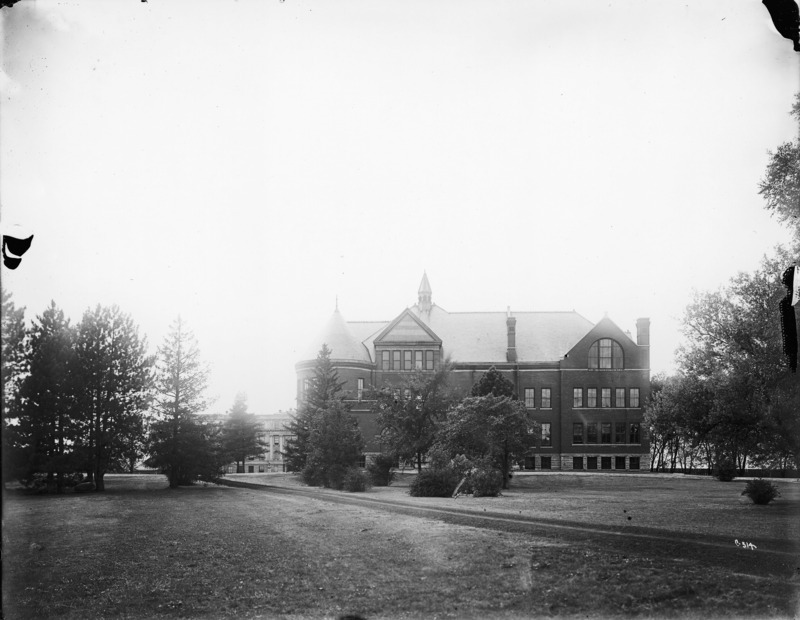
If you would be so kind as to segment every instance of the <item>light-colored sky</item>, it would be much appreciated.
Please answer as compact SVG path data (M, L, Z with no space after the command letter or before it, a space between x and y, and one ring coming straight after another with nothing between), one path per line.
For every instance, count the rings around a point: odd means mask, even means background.
M800 83L800 55L776 33L761 2L659 1L386 0L262 0L22 1L2 14L3 50L0 110L0 214L4 225L21 224L36 236L17 271L3 270L4 283L30 319L54 299L75 322L94 304L117 304L135 318L155 351L178 313L190 323L212 368L211 393L218 397L214 411L228 410L237 391L248 392L251 410L264 414L295 406L295 362L332 313L336 296L348 320L390 320L415 301L420 278L427 269L435 302L448 310L576 310L594 322L606 312L624 329L634 331L637 316L652 318L652 370L670 370L679 340L679 319L693 289L715 289L738 271L754 269L763 254L789 236L764 210L757 188L771 150L797 132L788 113Z

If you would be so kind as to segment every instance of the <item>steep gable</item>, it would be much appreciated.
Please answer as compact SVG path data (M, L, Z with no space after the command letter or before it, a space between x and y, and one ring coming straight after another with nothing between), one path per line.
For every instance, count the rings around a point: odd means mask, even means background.
M435 344L441 344L441 339L428 327L410 311L407 309L388 325L374 340L375 345L394 343Z
M622 347L624 355L624 368L639 368L648 366L642 355L641 347L626 333L609 318L605 316L575 344L568 352L563 363L564 367L573 368L586 368L588 364L587 357L591 345L598 340L605 338L613 339Z

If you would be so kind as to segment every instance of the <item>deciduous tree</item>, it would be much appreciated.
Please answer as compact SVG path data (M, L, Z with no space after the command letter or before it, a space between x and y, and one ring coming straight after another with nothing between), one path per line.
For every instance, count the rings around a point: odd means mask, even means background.
M786 408L776 405L793 378L782 352L782 338L777 308L785 289L779 280L787 264L792 264L791 254L786 249L778 249L773 257L764 259L759 269L752 273L741 273L718 291L697 294L686 310L683 323L687 342L680 350L678 361L683 374L701 381L711 396L711 405L700 419L697 429L698 442L712 445L715 460L731 460L737 462L741 471L749 458L759 454L763 460L765 446L775 445L770 436L775 428L796 426ZM789 452L797 454L798 439L790 439ZM773 417L783 412L780 424Z
M503 488L507 488L509 475L513 462L523 456L526 449L530 447L530 437L536 432L537 426L526 410L523 404L506 396L500 397L488 395L481 397L468 397L449 411L437 437L437 446L442 448L451 456L462 454L471 460L490 458L501 471L504 479Z
M0 363L0 372L2 376L2 435L3 481L9 481L15 479L18 473L17 468L19 461L18 455L21 448L17 434L17 418L20 412L20 390L23 380L27 373L30 356L28 339L24 319L24 308L16 308L10 293L2 288L2 306L0 330L2 337L2 363Z
M800 239L800 137L794 140L779 145L775 152L770 152L770 159L765 176L759 184L760 192L766 202L766 208L776 215L779 220L787 224L794 232L797 238ZM791 113L797 123L800 132L800 93L797 93Z
M404 380L400 387L385 387L376 394L376 400L373 409L376 413L381 443L385 446L384 450L402 459L416 461L418 471L422 470L423 457L435 441L437 431L448 409L456 403L456 398L448 388L451 365L447 359L438 370L433 373L417 371Z

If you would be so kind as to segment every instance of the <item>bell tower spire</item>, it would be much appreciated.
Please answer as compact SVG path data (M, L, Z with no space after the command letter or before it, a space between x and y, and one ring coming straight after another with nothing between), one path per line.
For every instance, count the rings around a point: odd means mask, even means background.
M432 297L432 291L427 276L426 272L424 272L418 292L418 305L420 312L430 312L432 305L431 299Z

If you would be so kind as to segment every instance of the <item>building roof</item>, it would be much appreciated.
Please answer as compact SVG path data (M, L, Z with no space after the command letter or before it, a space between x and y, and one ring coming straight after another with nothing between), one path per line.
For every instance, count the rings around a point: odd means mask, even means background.
M363 337L360 337L361 331L359 329L359 338L355 336L350 326L344 319L337 307L324 328L310 344L303 354L301 360L312 360L316 358L323 344L326 344L331 351L331 360L350 360L371 363L372 359L369 351L363 343Z
M450 313L434 305L429 313L421 312L416 305L411 310L424 319L430 328L442 339L444 355L458 362L477 362L498 363L507 362L508 341L506 320L509 315L505 312L462 312ZM558 361L595 325L574 311L562 312L515 312L512 316L516 318L515 339L517 358L520 362L537 362Z
M515 345L518 362L553 362L561 359L594 327L593 323L574 311L556 312L473 312L449 312L430 302L431 289L427 274L424 274L419 289L419 302L408 310L442 341L443 353L455 362L468 363L503 363L507 361L508 341L507 317L515 317ZM323 342L332 350L331 359L374 363L375 339L382 335L383 342L403 341L402 332L409 334L415 330L409 317L403 322L405 311L391 321L372 321L346 322L337 308L326 326L300 359L304 361L315 359Z

